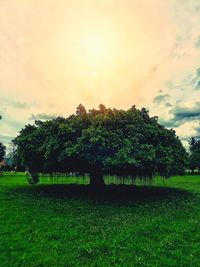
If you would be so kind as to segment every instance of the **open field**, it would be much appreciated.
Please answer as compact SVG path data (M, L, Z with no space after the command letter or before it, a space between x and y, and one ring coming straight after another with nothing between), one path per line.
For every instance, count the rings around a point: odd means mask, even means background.
M106 191L95 195L87 185L58 185L54 183L66 183L65 178L54 179L44 178L43 184L32 186L27 184L24 174L0 176L0 267L19 266L34 267L59 266L153 266L200 266L200 176L193 176L173 177L164 181L158 177L153 186L107 186ZM76 183L77 179L69 178L68 183ZM80 182L86 181L81 178Z

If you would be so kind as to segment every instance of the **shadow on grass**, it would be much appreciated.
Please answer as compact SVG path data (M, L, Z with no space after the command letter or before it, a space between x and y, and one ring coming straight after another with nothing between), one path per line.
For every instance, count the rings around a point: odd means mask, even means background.
M155 201L168 200L166 199L175 200L185 200L194 196L192 192L175 188L162 187L152 186L144 186L122 185L107 185L104 189L100 191L96 191L88 185L83 185L71 184L65 185L46 185L26 186L18 187L14 189L16 193L24 194L30 197L41 198L46 197L54 199L64 198L69 199L75 198L96 201L101 202L105 202L105 201L117 203L127 202L138 202Z

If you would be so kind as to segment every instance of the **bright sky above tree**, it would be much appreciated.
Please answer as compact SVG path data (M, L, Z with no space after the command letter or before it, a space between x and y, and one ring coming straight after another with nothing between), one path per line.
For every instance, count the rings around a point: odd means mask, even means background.
M34 119L48 119L58 115L67 116L75 111L76 107L81 102L87 109L95 107L102 103L109 107L121 108L126 109L135 104L139 108L143 106L150 110L150 115L158 115L160 122L175 129L177 133L183 140L190 136L200 136L200 1L194 0L87 0L0 0L0 113L2 117L0 124L0 140L6 145L26 123L34 123Z

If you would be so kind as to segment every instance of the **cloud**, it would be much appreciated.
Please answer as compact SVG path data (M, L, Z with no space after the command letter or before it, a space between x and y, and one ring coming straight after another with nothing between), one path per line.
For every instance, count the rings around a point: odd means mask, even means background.
M37 114L32 114L30 118L28 119L31 120L50 120L55 118L59 116L58 114L51 114L43 113L39 113Z
M25 109L29 107L28 103L22 102L14 102L16 101L12 102L9 104L15 108L20 109Z
M200 46L200 36L199 36L195 44L196 48L198 48L199 50Z
M19 109L19 110L32 108L38 106L38 101L34 100L20 101L22 100L12 100L18 98L18 99L22 99L22 97L16 97L16 95L15 94L7 96L6 97L6 93L3 92L1 96L0 97L0 101L1 111L7 111L9 109L10 111L10 108L15 109ZM1 112L0 113L1 115Z
M196 136L200 137L200 121L197 127L194 127L194 129L196 132Z
M180 102L178 102L177 106L170 110L170 114L174 115L173 116L171 119L164 121L166 120L161 120L161 122L164 126L169 127L178 127L185 123L186 122L192 121L196 121L200 120L200 101L198 102L197 102L192 106L180 105Z
M195 86L195 89L200 90L200 80L198 80Z
M175 86L173 82L174 81L168 80L164 82L164 84L167 88L171 89L175 88Z
M200 67L196 69L197 77L199 77L200 79Z
M170 95L168 94L159 94L161 95L157 95L155 98L154 96L153 103L157 104L161 104L163 102L167 101L170 97Z
M172 107L172 104L168 102L164 105L167 107Z
M199 135L198 131L197 130L198 122L194 121L189 121L187 122L186 122L180 126L176 128L174 128L174 129L179 137L180 137L181 140L186 142L187 145L187 143L188 138L189 138L193 136L194 137L198 137Z
M195 89L200 90L200 67L196 69L195 85Z
M199 90L200 90L200 67L198 67L197 69L196 67L195 74L189 76L188 83L189 81L189 85L193 87L194 89Z
M172 90L177 91L186 91L186 90L191 92L191 94L193 90L200 90L200 66L199 68L198 65L193 68L194 69L189 70L182 75L179 80L175 81L168 80L164 82L164 86L172 92Z
M178 106L171 110L171 112L174 116L174 119L178 121L182 120L186 120L197 119L199 116L200 118L200 102L196 102L194 106L192 107L190 107Z
M10 143L13 138L14 140L14 137L12 136L0 135L0 141L1 143L6 144Z

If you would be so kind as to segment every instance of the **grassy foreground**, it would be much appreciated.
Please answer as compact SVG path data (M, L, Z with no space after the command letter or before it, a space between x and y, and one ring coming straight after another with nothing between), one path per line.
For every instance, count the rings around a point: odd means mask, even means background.
M108 186L104 193L96 195L85 185L56 185L45 177L42 185L32 186L27 184L24 174L0 176L0 267L21 266L27 267L72 266L174 266L200 266L200 176L172 177L164 182L157 177L154 186Z

